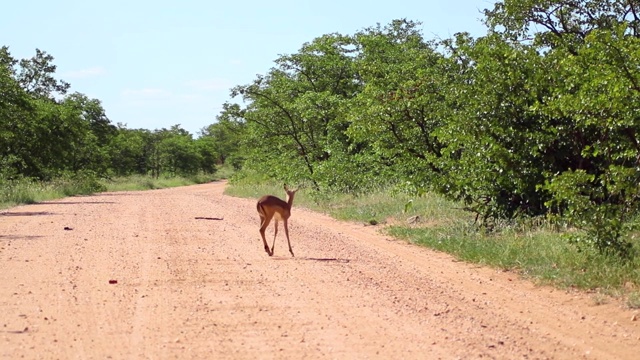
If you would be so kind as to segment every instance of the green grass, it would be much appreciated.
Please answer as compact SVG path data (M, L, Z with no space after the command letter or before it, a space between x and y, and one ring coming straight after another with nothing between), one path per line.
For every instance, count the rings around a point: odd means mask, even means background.
M597 290L613 294L624 287L626 283L640 284L640 260L625 261L591 251L578 251L556 232L545 230L522 232L506 232L498 234L484 234L474 231L463 232L453 227L413 228L394 226L387 229L390 235L454 255L461 260L513 271L540 282L566 288L571 287L582 289Z
M216 179L228 179L232 177L236 172L232 165L226 164L224 164L220 166L219 165L216 172L214 176L215 176Z
M440 196L429 194L419 197L413 197L400 191L380 189L366 195L342 194L318 194L310 189L304 189L296 194L295 205L326 213L337 219L381 225L385 232L394 237L451 254L461 260L515 272L537 283L551 285L562 288L573 288L598 294L595 304L605 303L608 296L626 296L628 307L640 308L640 257L626 261L585 249L580 251L544 221L516 223L502 226L500 231L488 233L479 230L474 223L474 216L460 209L461 205L445 200ZM232 196L255 198L267 194L285 197L281 184L267 182L263 179L250 177L231 181L225 193ZM634 243L635 248L640 247L640 243Z
M196 175L188 177L161 177L157 179L147 176L138 175L108 179L97 179L93 177L80 174L73 177L63 177L49 181L35 181L31 179L8 180L0 178L0 210L22 204L30 204L77 195L86 195L106 191L131 191L167 188L190 185L209 182L221 178L219 174L209 175Z
M111 192L118 191L137 191L146 190L167 188L191 185L196 184L204 183L217 179L213 176L198 175L190 177L164 177L154 178L149 176L133 175L131 176L101 180L101 183L105 185L106 190Z
M50 183L41 183L25 179L18 180L4 181L0 182L0 208L6 208L20 204L30 204L40 201L53 199L65 196L62 191L58 190L54 184Z
M627 306L632 309L640 309L640 292L637 291L633 291L627 298Z

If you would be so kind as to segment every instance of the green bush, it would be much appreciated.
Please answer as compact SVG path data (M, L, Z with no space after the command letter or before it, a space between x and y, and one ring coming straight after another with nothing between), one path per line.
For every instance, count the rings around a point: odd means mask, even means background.
M106 187L99 181L99 179L95 173L91 171L81 171L79 172L70 174L68 173L53 181L55 187L66 196L83 195L87 195L99 192L106 191Z
M26 178L8 179L0 176L0 204L30 204L36 202L36 192L40 189L34 180Z
M556 220L564 222L569 226L578 229L565 235L570 241L581 248L585 246L592 247L603 253L613 254L625 258L633 257L636 251L627 237L639 226L636 219L639 204L637 199L640 194L634 172L616 167L612 168L600 176L591 175L582 170L568 171L556 177L545 186L553 194L553 199L548 202L550 208L556 209Z

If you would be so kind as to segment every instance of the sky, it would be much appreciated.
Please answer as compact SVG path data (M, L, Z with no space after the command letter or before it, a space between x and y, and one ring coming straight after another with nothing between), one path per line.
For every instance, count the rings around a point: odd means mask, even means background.
M213 123L225 102L241 102L240 98L232 99L228 92L233 86L251 83L258 74L266 74L280 55L297 53L303 44L323 35L333 33L352 35L366 27L389 24L392 20L404 18L420 22L424 39L448 38L458 32L468 32L473 36L481 36L486 33L481 10L493 7L494 0L405 1L357 0L331 0L317 1L295 0L265 1L251 0L235 1L193 0L118 0L102 1L80 0L25 0L5 2L2 7L4 15L0 24L0 46L7 46L15 59L32 58L38 48L53 56L57 78L71 84L70 92L79 92L101 101L108 117L113 124L120 123L131 129L143 128L152 130L179 125L195 136L204 128Z

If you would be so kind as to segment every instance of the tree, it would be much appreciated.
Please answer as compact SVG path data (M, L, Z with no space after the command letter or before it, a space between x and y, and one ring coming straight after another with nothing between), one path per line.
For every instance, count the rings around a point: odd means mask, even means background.
M21 87L29 94L35 97L44 97L53 100L57 94L64 96L71 85L63 81L56 80L53 75L56 70L56 66L52 64L54 57L36 48L36 55L30 59L23 59L19 61L20 69L17 79Z
M16 176L34 177L40 179L49 179L68 171L91 170L100 173L107 172L108 160L103 148L113 130L98 100L92 100L81 94L77 93L58 99L69 89L69 84L54 78L56 66L52 64L53 57L39 50L33 58L18 61L12 58L6 46L0 50L0 90L3 94L0 98L0 138L2 142L0 148L3 158L4 172Z
M111 138L116 134L117 129L108 118L100 100L96 99L92 99L81 93L76 92L65 97L65 102L76 107L80 110L83 121L87 123L91 132L96 136L101 147L109 142Z
M349 114L351 122L347 133L364 154L370 154L363 165L372 174L393 170L394 178L408 181L414 187L424 188L430 185L441 172L438 162L443 145L433 132L443 124L452 109L444 95L447 90L450 75L444 56L435 50L435 42L426 42L418 29L419 23L402 19L393 21L389 26L368 28L356 34L358 52L357 63L358 73L364 87L351 104Z
M0 50L0 170L0 176L14 177L22 173L23 169L27 166L24 161L24 143L25 139L21 136L25 126L30 122L33 115L33 105L30 101L28 94L21 88L18 82L15 78L15 71L14 67L18 62L9 53L8 47L4 46Z
M74 113L76 118L75 139L74 144L72 171L77 171L81 169L90 170L94 171L99 174L106 174L109 167L109 157L107 146L112 138L116 133L116 128L107 117L100 101L96 99L90 99L85 95L77 92L66 96L59 105L70 108Z
M139 174L143 175L147 174L147 163L145 151L146 141L149 137L149 130L135 129L128 129L120 123L117 128L117 134L111 138L107 148L111 162L110 168L117 176L125 176L135 174Z
M558 46L563 46L574 55L590 33L596 30L616 30L622 23L626 34L635 37L640 37L640 5L635 1L601 0L506 0L496 3L493 10L485 10L486 22L490 29L500 33L515 41L534 40L536 45L554 48Z
M192 175L197 174L200 169L201 161L201 156L193 140L190 135L175 133L169 133L164 136L157 146L159 151L163 170L172 175Z
M334 142L343 142L348 140L344 133L348 125L341 113L346 110L345 104L348 99L355 96L360 86L353 67L353 42L351 38L337 34L323 36L303 46L298 54L282 56L275 61L277 65L265 76L259 76L252 84L235 87L232 91L232 96L242 96L247 105L242 111L242 116L247 125L246 133L247 141L251 143L246 164L262 171L267 174L293 182L310 180L317 189L325 178L317 171L322 164L330 160L336 147ZM349 147L346 143L343 148Z
M575 135L574 141L579 142L582 162L566 169L548 182L547 188L554 196L550 204L563 212L565 218L585 231L587 235L579 234L573 239L593 245L602 251L610 251L620 254L629 254L630 244L625 237L633 230L633 221L640 206L640 138L640 120L638 104L640 100L640 77L632 70L640 66L640 39L627 33L626 25L622 24L617 30L597 29L586 36L583 46L572 56L563 56L560 61L562 74L566 80L557 90L544 111L557 116L571 117ZM560 57L563 49L557 49Z
M637 186L640 179L640 148L637 135L640 128L637 105L640 80L635 71L640 64L637 3L624 1L530 1L525 2L507 1L497 4L493 11L486 12L495 33L511 41L527 41L544 57L545 77L551 85L529 109L544 119L549 119L542 128L555 139L547 138L541 145L565 156L556 157L556 167L545 173L545 182L537 186L550 197L544 204L552 211L581 230L571 236L574 241L595 246L598 250L628 256L632 247L625 237L633 227L632 219L638 211L640 191ZM535 24L541 31L533 32Z
M202 144L201 148L207 152L206 156L211 165L220 164L224 164L231 157L234 162L241 158L240 151L243 140L246 124L243 118L243 112L238 104L225 103L221 112L216 119L216 123L210 125L202 130L198 142ZM233 167L240 166L240 163L235 163Z

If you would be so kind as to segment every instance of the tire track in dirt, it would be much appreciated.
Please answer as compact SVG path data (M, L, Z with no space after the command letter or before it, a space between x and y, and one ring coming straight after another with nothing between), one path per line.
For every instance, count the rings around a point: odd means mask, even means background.
M632 359L640 348L639 324L630 320L633 313L616 302L594 307L587 295L537 287L511 274L457 262L447 255L392 240L377 233L377 228L338 222L320 214L294 207L290 223L291 242L297 257L290 258L283 233L277 239L274 257L268 257L261 245L255 201L223 196L224 182L189 187L141 192L108 193L13 208L0 212L0 330L0 358L220 358L439 358Z

